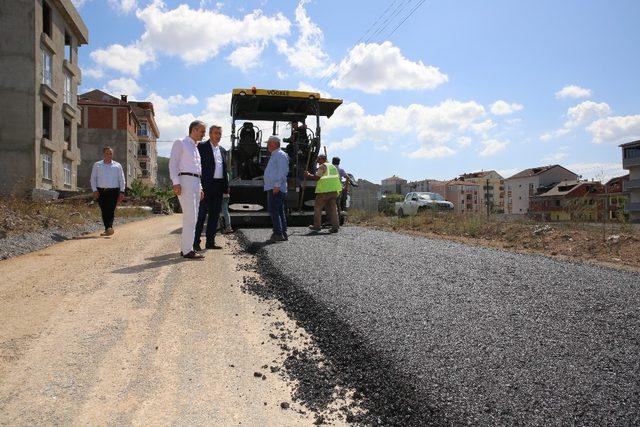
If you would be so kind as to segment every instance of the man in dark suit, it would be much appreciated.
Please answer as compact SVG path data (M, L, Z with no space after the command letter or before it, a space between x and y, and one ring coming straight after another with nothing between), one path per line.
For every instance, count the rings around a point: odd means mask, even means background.
M206 231L206 249L222 249L215 244L215 236L217 229L220 214L223 195L229 193L229 184L227 170L227 151L223 148L219 146L222 130L220 126L212 125L209 130L210 139L197 145L201 159L202 170L201 181L204 194L204 198L200 204L195 232L194 248L197 252L202 250L200 243L202 233L205 220L208 216Z

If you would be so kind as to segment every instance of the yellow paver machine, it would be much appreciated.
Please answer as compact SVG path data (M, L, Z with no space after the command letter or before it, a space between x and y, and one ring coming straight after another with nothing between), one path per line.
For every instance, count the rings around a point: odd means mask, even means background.
M281 147L289 156L288 192L285 208L289 222L293 224L308 224L312 222L316 181L305 180L305 171L315 173L317 157L321 148L321 117L331 117L337 108L342 104L342 100L322 98L319 93L298 91L254 89L233 89L230 112L232 118L230 164L230 199L229 210L233 226L268 224L267 199L263 187L264 183L263 175L270 156L265 144L271 135L279 136L282 141ZM286 136L278 135L279 129L285 129ZM316 123L307 123L308 120Z

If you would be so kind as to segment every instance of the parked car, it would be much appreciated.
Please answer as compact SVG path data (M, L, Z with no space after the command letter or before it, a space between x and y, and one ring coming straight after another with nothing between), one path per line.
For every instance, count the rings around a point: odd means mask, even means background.
M397 215L401 217L407 215L414 215L420 212L428 210L437 210L452 211L454 207L453 203L446 201L440 194L429 192L410 192L405 197L404 201L395 203L395 211Z

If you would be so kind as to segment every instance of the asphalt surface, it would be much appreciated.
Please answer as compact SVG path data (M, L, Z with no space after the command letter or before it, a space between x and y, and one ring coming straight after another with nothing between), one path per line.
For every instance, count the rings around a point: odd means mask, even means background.
M337 234L310 235L305 228L292 229L288 243L264 244L271 230L257 229L240 231L239 236L248 250L258 255L261 270L275 295L295 318L310 331L338 371L342 381L362 394L367 411L363 418L349 420L366 424L427 425L475 424L480 425L635 425L640 424L640 275L586 264L562 262L542 256L520 254L356 227L345 227Z

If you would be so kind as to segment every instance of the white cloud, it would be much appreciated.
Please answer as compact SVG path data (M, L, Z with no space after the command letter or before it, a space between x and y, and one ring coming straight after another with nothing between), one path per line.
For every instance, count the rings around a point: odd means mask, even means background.
M185 4L169 10L162 1L155 0L146 7L136 11L137 18L145 24L145 31L141 39L142 44L156 51L179 57L188 64L200 64L216 56L221 49L228 46L243 46L260 45L289 34L291 22L280 13L273 16L264 16L260 10L245 15L243 19L237 19L223 14L217 10L193 9ZM245 58L244 63L252 62Z
M619 144L629 142L635 140L640 139L640 115L630 115L628 116L619 116L604 118L598 120L592 123L587 127L587 131L593 135L593 142L598 144L603 143L608 143Z
M584 98L592 96L592 91L589 89L582 88L578 86L574 85L569 85L562 88L562 89L555 93L555 97L559 99L562 98Z
M417 158L429 158L427 159L435 158L449 157L457 152L452 149L443 145L438 146L428 147L422 147L410 153L404 153L405 156L416 159Z
M71 0L72 4L77 8L81 8L88 0Z
M568 157L568 147L560 147L556 152L548 154L542 158L542 161L548 164L556 164Z
M128 78L118 78L120 79L109 80L103 89L106 92L116 97L119 97L119 95L128 95L130 99L135 98L142 94L143 90L134 79Z
M277 77L281 80L284 80L288 78L288 74L287 73L282 71L278 71L277 73Z
M380 115L367 115L358 103L348 103L337 110L335 115L328 122L329 130L341 127L351 127L355 134L338 142L329 144L330 149L346 150L357 146L364 141L393 143L397 146L398 140L410 140L410 145L416 142L420 145L412 152L414 157L452 155L458 145L458 138L463 137L469 132L475 132L475 128L485 123L482 119L486 116L485 108L473 101L463 102L452 100L448 100L434 106L428 106L420 104L412 104L408 106L390 106ZM464 145L466 140L462 139Z
M523 109L523 105L516 103L512 103L510 104L503 100L498 100L491 105L490 109L492 114L497 115L507 115Z
M482 141L483 149L478 152L480 156L485 157L491 156L496 154L504 150L509 143L505 141L500 141L496 139L490 139L488 140Z
M228 62L233 66L244 72L246 72L253 68L257 67L260 63L260 58L265 47L264 43L254 43L249 45L240 47L233 51L227 58Z
M463 136L464 137L459 137L456 142L461 147L466 147L470 145L472 141L472 138Z
M123 46L119 44L113 44L107 48L95 50L89 54L99 67L103 67L110 68L125 74L136 76L140 75L140 67L146 63L154 60L153 54L146 50L135 45Z
M471 127L471 130L476 133L482 135L487 135L488 132L492 129L497 126L495 122L494 122L490 119L488 119L481 122L473 124Z
M605 182L614 177L625 175L629 172L622 169L622 163L610 163L594 162L592 163L578 163L570 164L565 167L571 171L582 176L582 179L593 179Z
M190 96L185 98L183 95L172 95L174 96L170 96L167 100L171 105L193 105L198 104L198 100L194 95L190 95Z
M604 103L596 103L592 101L586 101L568 109L567 114L568 119L565 124L565 128L570 128L575 127L589 123L600 117L604 117L610 114L611 110L608 104Z
M137 6L137 0L109 0L109 5L114 9L122 13L128 13L133 11Z
M598 103L591 101L585 101L571 108L569 108L566 115L567 119L562 128L549 132L543 133L540 137L541 141L546 141L563 136L569 133L578 126L584 126L601 117L605 117L611 113L611 110L608 104L604 103Z
M351 49L346 58L342 60L338 67L336 76L330 83L331 87L355 89L376 94L388 89L432 89L448 81L448 76L434 66L426 65L421 61L413 62L403 56L399 48L387 41L381 44L359 44Z
M100 68L88 68L82 70L82 74L95 79L100 79L104 77L104 71Z
M331 98L331 97L330 93L329 93L311 85L305 82L299 82L297 89L299 91L310 92L314 92L318 93L324 98Z
M334 64L330 64L330 60L328 54L323 50L322 46L324 35L322 29L310 19L304 7L310 0L300 0L296 8L295 13L296 25L299 32L299 37L295 44L291 45L285 40L281 38L276 41L278 50L281 54L285 55L291 67L295 68L299 72L307 76L314 77L322 77L333 71Z

